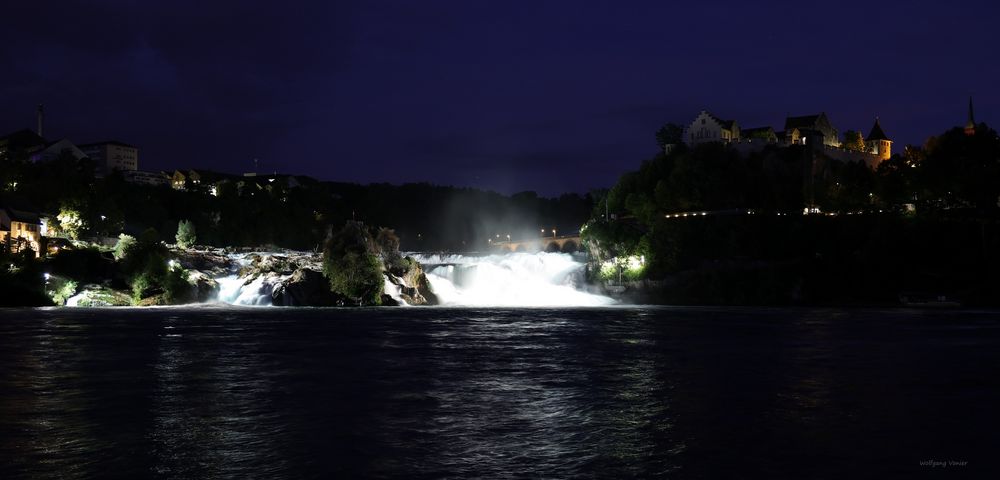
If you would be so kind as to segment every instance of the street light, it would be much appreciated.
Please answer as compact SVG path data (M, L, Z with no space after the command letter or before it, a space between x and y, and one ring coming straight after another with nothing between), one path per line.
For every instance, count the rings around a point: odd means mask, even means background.
M544 237L545 233L545 229L543 229L545 228L541 229L541 236Z
M555 238L557 233L555 228L552 229L553 237L554 238Z

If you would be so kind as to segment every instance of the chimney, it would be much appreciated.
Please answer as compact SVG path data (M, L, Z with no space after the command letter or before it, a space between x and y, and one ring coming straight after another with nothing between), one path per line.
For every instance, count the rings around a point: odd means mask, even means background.
M38 104L37 111L37 133L41 138L43 135L43 117L44 115L43 104Z

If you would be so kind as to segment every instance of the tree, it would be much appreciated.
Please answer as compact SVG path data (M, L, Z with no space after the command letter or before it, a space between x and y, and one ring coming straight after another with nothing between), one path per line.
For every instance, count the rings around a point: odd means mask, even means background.
M378 247L385 266L391 271L397 272L405 271L406 266L399 251L400 240L393 230L384 227L379 229L376 237L375 242Z
M176 243L180 248L187 249L195 243L197 238L194 224L188 220L181 220L178 225L176 236Z
M1000 138L995 131L984 124L980 124L973 135L968 135L960 128L954 128L937 137L929 139L925 148L925 156L916 162L920 187L924 191L922 201L929 202L943 208L966 207L975 207L982 211L995 211L1000 193Z
M349 299L357 305L380 305L384 286L384 278L382 274L382 266L377 255L378 248L364 225L358 222L348 221L342 229L330 235L325 243L323 255L323 272L330 284L331 291Z
M114 249L113 254L115 260L121 260L126 257L126 256L136 244L136 239L129 235L123 234L119 234L119 239Z
M394 230L383 227L379 229L376 239L376 243L380 249L383 255L387 255L398 254L400 241Z
M656 138L658 146L662 149L667 145L682 143L683 137L683 127L673 123L667 123L660 128L656 133Z
M57 217L59 224L58 229L74 240L78 239L84 232L87 227L86 221L83 218L79 210L65 205L60 211Z
M867 150L864 139L860 132L852 130L849 130L845 132L844 148L849 151L863 152Z

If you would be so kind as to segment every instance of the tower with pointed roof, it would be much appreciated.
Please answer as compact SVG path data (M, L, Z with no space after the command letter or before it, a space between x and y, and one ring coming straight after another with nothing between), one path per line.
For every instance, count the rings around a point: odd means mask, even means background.
M891 154L891 146L892 142L884 132L880 125L878 117L876 117L874 125L865 140L866 146L871 153L877 155L879 162L890 159Z
M968 114L968 119L964 129L966 135L974 135L976 126L975 123L974 118L973 103L971 95L969 99Z

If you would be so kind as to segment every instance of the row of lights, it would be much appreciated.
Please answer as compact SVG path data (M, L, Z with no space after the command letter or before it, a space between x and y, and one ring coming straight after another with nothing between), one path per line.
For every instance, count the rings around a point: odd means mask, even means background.
M553 228L551 230L553 238L557 236L557 229ZM547 230L543 228L544 229L540 229L541 235L544 238ZM506 236L507 243L511 241L511 235L508 233ZM495 236L498 243L500 242L501 236L500 234L496 234ZM489 237L488 243L493 243L494 239Z
M692 216L703 216L707 215L707 212L685 212L687 213L669 214L665 215L666 218L676 218Z
M501 238L500 234L496 234L496 240L499 244ZM510 242L511 238L511 234L506 234L507 243L508 242ZM489 240L488 238L488 243L493 243L494 239L490 238Z
M823 212L817 207L807 208L803 209L802 215L814 215L818 214L828 216L835 216L839 214L832 212ZM704 216L708 214L708 212L688 212L684 213L670 214L665 215L665 218L674 218ZM857 211L853 212L847 212L846 215L860 215L866 213L865 211ZM757 213L753 210L745 210L743 213L747 215L754 215ZM776 216L788 216L789 214L785 212L775 212ZM884 213L884 210L880 209L878 213Z

